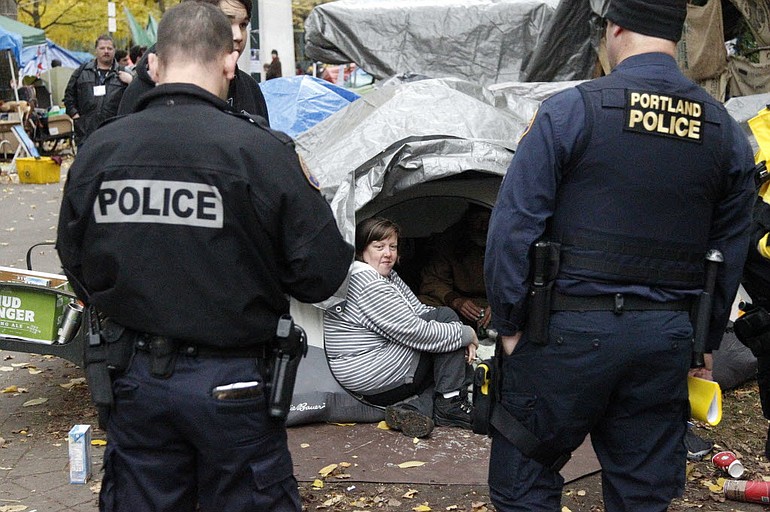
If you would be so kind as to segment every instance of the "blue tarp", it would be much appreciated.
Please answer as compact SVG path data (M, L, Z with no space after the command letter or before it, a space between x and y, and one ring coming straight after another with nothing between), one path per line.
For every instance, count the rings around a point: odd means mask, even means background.
M22 44L22 36L18 34L10 32L4 29L0 28L0 49L11 49L14 55L17 65L21 60Z
M53 59L57 59L61 61L63 67L78 68L82 63L93 59L93 55L87 54L85 60L79 55L74 52L71 52L55 44L50 39L44 44L27 47L22 50L21 55L22 71L20 76L39 76L39 74L50 69L50 64Z
M324 80L307 75L276 78L259 84L267 103L271 128L282 131L294 138L318 123L357 99L360 95Z

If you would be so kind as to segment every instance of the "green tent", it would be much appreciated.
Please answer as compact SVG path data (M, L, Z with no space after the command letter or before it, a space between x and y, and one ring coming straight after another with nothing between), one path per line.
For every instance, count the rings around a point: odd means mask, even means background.
M46 43L45 33L42 29L38 29L4 16L0 16L0 27L8 31L21 35L22 41L24 47L33 46Z

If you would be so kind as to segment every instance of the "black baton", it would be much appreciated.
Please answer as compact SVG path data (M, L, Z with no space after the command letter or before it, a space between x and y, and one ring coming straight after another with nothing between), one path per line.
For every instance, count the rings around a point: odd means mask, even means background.
M716 285L717 273L719 265L725 261L723 255L719 250L711 249L706 253L705 282L704 288L699 297L694 326L694 344L691 368L701 368L705 367L704 355L707 335L708 335L714 291Z

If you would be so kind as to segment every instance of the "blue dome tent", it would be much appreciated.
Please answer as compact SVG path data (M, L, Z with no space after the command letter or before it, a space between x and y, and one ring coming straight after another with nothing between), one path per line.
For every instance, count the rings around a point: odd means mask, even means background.
M259 84L265 97L269 112L271 128L285 132L293 138L302 133L349 104L359 98L358 94L333 84L327 81L307 75L299 75L272 79Z

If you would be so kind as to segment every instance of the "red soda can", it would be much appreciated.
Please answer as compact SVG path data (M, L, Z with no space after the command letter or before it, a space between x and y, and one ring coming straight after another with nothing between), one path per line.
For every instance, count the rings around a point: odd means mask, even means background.
M725 482L723 489L726 498L739 501L767 504L770 503L770 482L750 480L749 481L735 480L729 480Z

